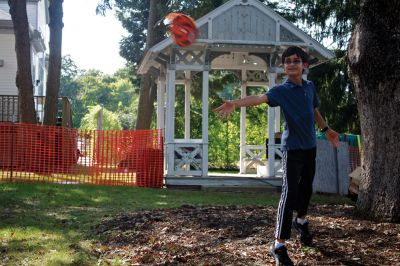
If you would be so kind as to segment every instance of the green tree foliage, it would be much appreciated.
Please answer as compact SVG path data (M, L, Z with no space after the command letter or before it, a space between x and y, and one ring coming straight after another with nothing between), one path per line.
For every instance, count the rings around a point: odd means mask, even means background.
M85 71L78 69L73 60L69 56L63 57L62 66L60 96L66 96L72 101L73 115L73 123L74 127L80 127L82 118L90 111L88 106L95 106L100 105L110 112L114 113L118 117L119 122L123 129L130 129L134 128L137 109L137 100L138 96L136 88L131 81L132 77L130 70L127 68L120 69L114 75L107 75L97 70L91 70Z
M61 72L60 84L59 97L64 96L68 97L71 101L72 111L73 114L72 119L73 127L80 127L81 118L83 117L86 110L82 102L78 98L79 93L81 90L81 84L77 80L78 76L82 75L83 71L78 68L75 63L69 55L62 57Z
M92 106L88 107L89 111L83 118L81 124L81 129L88 130L93 130L97 129L98 123L99 114L103 111L102 125L102 129L105 130L121 130L122 128L118 116L114 113L106 109L99 105L95 105L97 106Z
M80 100L84 102L86 106L90 106L101 105L110 110L113 110L108 106L112 105L109 103L112 102L111 93L112 91L110 87L109 88L110 81L109 77L105 75L100 71L92 69L86 72L78 79L82 87L81 91L79 96Z
M209 167L212 169L237 169L240 156L240 112L233 112L231 119L222 121L214 117L210 117L209 124L209 141L210 145L209 162Z
M329 41L335 44L336 48L341 49L346 49L351 33L354 28L355 23L359 15L360 0L348 0L344 1L330 0L284 0L282 1L274 1L277 5L275 9L282 15L290 21L294 23L317 40L321 42L330 40Z
M354 88L351 84L347 70L347 65L344 51L338 50L336 52L336 58L318 66L312 68L309 75L309 79L313 81L316 85L321 102L320 110L329 125L336 130L340 132L350 132L354 134L360 134L360 125Z

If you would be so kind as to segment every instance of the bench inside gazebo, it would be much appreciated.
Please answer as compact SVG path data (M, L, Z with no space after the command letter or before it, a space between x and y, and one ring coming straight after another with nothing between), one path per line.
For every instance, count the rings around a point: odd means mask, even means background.
M267 151L267 158L275 158L275 154L279 154L279 144L275 144L275 134L280 131L280 124L281 120L279 107L268 109L268 148L264 145L246 145L246 108L240 108L240 174L229 177L221 175L213 179L208 170L208 152L209 148L208 133L208 126L209 108L208 104L209 90L209 70L232 70L240 73L241 81L241 97L246 97L247 87L263 87L267 90L281 81L284 76L283 70L280 66L281 54L286 47L296 45L308 51L313 61L320 63L332 58L334 54L304 32L262 3L256 0L231 0L196 21L199 31L199 37L193 45L183 48L176 45L170 37L152 47L148 50L139 68L139 75L150 71L157 79L158 88L157 95L157 127L164 130L165 150L165 174L166 185L193 185L212 186L213 181L223 186L235 186L246 180L245 184L257 186L264 184L279 185L279 161L262 159ZM190 135L190 94L191 78L196 73L202 73L202 139L193 139ZM185 102L185 131L183 139L176 139L175 134L175 104L177 100ZM256 180L256 175L246 175L249 164L259 166L261 177ZM184 99L176 99L176 85L184 85L185 95ZM241 180L242 176L251 178ZM303 78L307 80L307 72Z

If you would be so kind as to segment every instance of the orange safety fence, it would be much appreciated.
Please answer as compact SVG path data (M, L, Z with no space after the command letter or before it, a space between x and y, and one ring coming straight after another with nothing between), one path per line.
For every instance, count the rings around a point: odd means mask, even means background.
M163 143L161 130L132 130L110 131L92 130L88 131L68 128L27 124L0 123L0 182L48 182L64 184L76 184L81 183L107 185L121 185L159 188L163 186Z

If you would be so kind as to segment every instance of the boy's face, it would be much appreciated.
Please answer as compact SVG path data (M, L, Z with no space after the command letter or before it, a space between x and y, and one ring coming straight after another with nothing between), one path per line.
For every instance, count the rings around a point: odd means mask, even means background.
M303 62L301 58L297 55L295 54L285 58L284 65L284 69L289 78L291 77L293 78L297 77L301 77L304 69L308 67L308 64Z

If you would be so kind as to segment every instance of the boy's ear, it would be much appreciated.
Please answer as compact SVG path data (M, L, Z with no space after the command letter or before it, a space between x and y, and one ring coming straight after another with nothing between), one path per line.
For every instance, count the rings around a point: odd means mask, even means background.
M310 67L309 66L309 63L303 63L303 67L306 68Z

